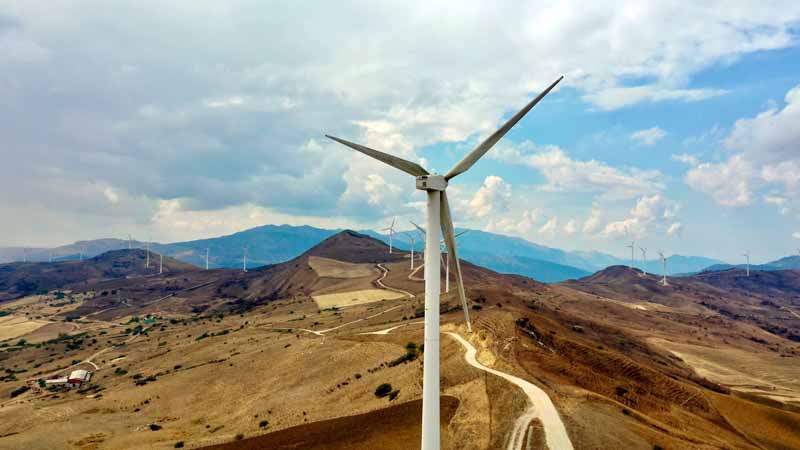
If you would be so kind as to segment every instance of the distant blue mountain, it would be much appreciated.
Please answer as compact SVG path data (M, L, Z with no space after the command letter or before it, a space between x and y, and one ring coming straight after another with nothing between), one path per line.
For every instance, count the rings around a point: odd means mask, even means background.
M521 238L469 229L458 241L460 256L464 259L499 272L524 275L545 282L558 282L573 278L579 278L609 266L618 265L628 265L629 261L600 252L566 251L536 244ZM201 267L205 266L205 250L210 249L210 267L242 267L243 247L248 246L248 266L253 267L278 263L289 260L301 254L327 238L341 231L340 229L322 229L309 226L266 225L219 237L166 244L151 244L151 250ZM110 250L127 248L129 241L121 239L88 240L53 249L40 248L28 251L28 257L34 261L47 261L52 253L54 260L77 259L80 253L85 259ZM668 270L670 274L695 272L723 262L709 258L675 255L668 258ZM408 231L395 234L394 243L399 249L410 250L410 240ZM653 273L660 273L661 265L656 259L651 259L644 268L638 259L635 266ZM369 230L360 231L388 243L388 236ZM420 251L425 245L417 234L415 248ZM144 248L144 243L133 241L134 248ZM787 265L799 257L789 257ZM20 249L7 249L8 255ZM4 249L0 249L0 258L4 255Z
M762 264L750 264L750 270L770 271L781 270L800 270L800 256L790 256ZM748 267L744 264L731 265L732 264L722 264L715 264L705 267L700 271L705 272L722 271L735 268L736 269L745 269Z

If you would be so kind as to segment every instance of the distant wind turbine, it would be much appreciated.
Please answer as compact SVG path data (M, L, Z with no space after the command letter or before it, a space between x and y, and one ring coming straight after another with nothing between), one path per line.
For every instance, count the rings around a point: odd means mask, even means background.
M746 259L746 276L750 277L750 256L749 251L741 255L744 256Z
M647 271L647 249L648 248L640 247L640 251L642 252L643 270L643 275L646 275Z
M410 260L411 258L410 270L414 271L414 253L415 241L414 234L412 233L406 233L410 239L411 245L411 251Z
M433 174L418 164L357 144L331 136L327 137L409 174L416 178L416 189L425 191L427 197L426 216L425 275L425 313L424 338L422 431L421 450L440 450L440 358L439 353L440 341L439 321L440 291L440 254L439 243L440 229L444 235L448 250L455 262L459 293L465 316L468 333L472 331L469 317L469 313L455 241L453 223L448 199L446 193L448 182L458 175L467 171L497 143L504 135L563 79L562 75L547 88L468 154L445 175Z
M247 262L248 252L248 248L246 245L243 249L243 272L247 273Z
M393 218L393 220L390 226L381 230L382 231L388 231L389 233L389 254L393 253L393 241L394 227L396 219L397 218Z
M626 248L630 248L631 250L631 262L630 269L633 269L635 264L635 241L632 241L631 244L626 246Z
M149 247L150 249L150 244L149 240L145 243L146 259L146 263L145 267L148 268L149 268L150 256L150 252Z
M207 246L206 250L205 261L205 270L209 270L209 249Z
M663 251L659 250L659 254L662 261L662 278L661 283L664 287L668 285L667 280L667 270L666 265L667 261L663 253Z
M444 238L440 240L440 252L444 252L444 256L440 257L441 261L445 267L445 293L449 293L449 289L450 281L449 283L450 275L449 277L450 271L449 272L450 259L449 252L446 251L446 248L442 248L445 244ZM426 234L425 229L417 225L412 222L413 225L418 228L419 232L424 235ZM470 230L465 230L455 235L455 239L456 239L469 231Z
M163 272L163 254L159 254L159 274L162 274Z
M132 242L132 237L129 233L128 235L128 249L131 250L132 250L133 245Z

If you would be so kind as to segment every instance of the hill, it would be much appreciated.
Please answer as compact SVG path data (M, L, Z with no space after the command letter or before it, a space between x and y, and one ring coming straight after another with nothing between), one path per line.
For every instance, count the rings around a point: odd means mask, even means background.
M8 300L57 289L64 289L76 284L85 285L111 279L149 276L157 273L159 268L158 255L151 252L149 268L145 266L147 258L145 250L134 249L109 251L95 257L79 261L64 261L49 263L37 262L0 264L0 301ZM163 260L163 270L167 273L180 273L194 269L192 265L167 257Z

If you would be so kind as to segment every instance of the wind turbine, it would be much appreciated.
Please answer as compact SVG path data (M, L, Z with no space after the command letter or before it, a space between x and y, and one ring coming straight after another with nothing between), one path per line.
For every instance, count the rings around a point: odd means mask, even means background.
M243 272L247 273L247 264L248 248L246 245L243 249Z
M631 262L630 269L634 269L635 259L635 241L632 241L631 244L626 246L626 248L630 248L631 250Z
M415 241L413 233L406 233L409 238L410 238L411 246L411 265L410 270L414 271L414 253Z
M150 244L149 240L145 243L146 255L146 263L145 267L148 268L149 268L150 256L150 252L149 248Z
M746 259L746 276L750 277L750 256L749 251L741 255L744 256Z
M422 435L421 446L422 450L438 450L440 446L440 410L439 347L440 261L439 238L440 228L444 235L447 247L455 260L459 294L465 315L467 330L471 333L469 315L455 242L451 212L446 193L448 182L458 175L467 171L499 141L505 134L563 79L562 75L547 88L468 154L445 175L432 174L418 164L357 144L338 138L326 135L329 138L416 177L416 189L425 191L427 195L426 220L427 229L425 251L425 304L424 353Z
M159 254L160 258L159 259L159 274L162 274L163 272L163 254Z
M388 231L389 233L389 254L393 253L393 241L394 227L396 219L397 218L393 218L393 220L390 226L390 227L382 229L381 231Z
M128 235L128 249L131 250L132 250L132 237L129 233Z
M449 277L450 269L449 271L450 259L449 252L447 252L445 248L441 248L445 243L444 237L440 241L440 252L444 252L446 257L440 256L441 261L445 267L445 293L449 293L449 289L450 281L449 283L450 275ZM412 222L413 225L418 228L419 232L426 236L426 230ZM465 230L455 235L455 239L468 232L470 230Z
M643 263L643 275L646 275L647 261L647 256L646 258L647 252L647 248L641 247L640 248L641 253L642 251Z
M205 261L205 270L209 270L209 249L207 246L206 250Z
M668 285L667 280L667 275L666 277L667 272L666 265L666 259L664 256L663 252L659 249L659 254L662 261L662 274L663 274L662 278L661 283L664 287Z

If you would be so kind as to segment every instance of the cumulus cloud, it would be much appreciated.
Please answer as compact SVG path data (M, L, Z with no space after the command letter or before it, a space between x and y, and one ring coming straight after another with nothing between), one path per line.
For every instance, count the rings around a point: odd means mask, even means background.
M796 232L795 231L792 235L793 238L800 240L800 231Z
M699 166L700 162L699 158L693 155L688 154L684 153L682 154L673 154L671 158L675 161L690 165L691 166Z
M668 134L663 130L656 126L646 129L640 130L631 134L630 137L631 140L635 141L647 146L651 146L653 145L665 137Z
M498 176L488 176L481 187L469 202L469 211L472 216L479 218L485 218L491 216L496 216L507 211L511 195L511 186Z
M554 236L557 231L558 227L558 221L557 217L551 217L544 225L539 228L538 232L543 235L551 237Z
M592 234L596 232L601 227L602 215L602 211L598 206L593 206L589 216L584 223L582 229L584 233L588 234Z
M693 188L710 196L721 205L736 207L751 205L756 197L754 193L767 188L777 190L777 194L764 196L765 202L775 205L782 211L787 211L787 202L777 198L800 198L800 153L797 148L800 137L800 129L796 125L800 120L800 84L787 92L785 96L785 106L781 109L773 107L753 117L737 120L731 132L724 140L724 146L734 154L719 162L695 162L685 177L686 183Z
M614 4L544 3L493 5L470 1L455 10L450 5L411 1L400 4L319 2L312 13L280 3L237 1L218 3L140 1L115 5L114 15L101 0L51 0L45 9L35 1L4 1L0 27L0 64L2 71L0 122L16 124L4 131L0 157L0 190L15 193L14 214L32 221L76 213L75 204L87 209L110 201L101 190L110 186L119 197L111 214L127 213L131 225L152 221L162 202L180 200L182 211L219 211L251 204L285 215L325 217L336 215L358 224L383 216L385 209L403 209L417 201L412 188L402 187L402 193L386 195L376 186L412 186L406 175L335 145L317 140L326 131L416 160L417 149L441 142L459 142L492 133L504 117L562 73L568 75L564 85L574 90L595 109L608 110L645 102L696 101L725 93L711 86L692 86L692 75L716 63L730 61L748 53L790 46L800 7L793 0L767 8L754 4L735 8L655 2L618 1ZM653 173L611 168L595 161L562 161L541 170L563 171L575 178L564 183L548 178L550 189L603 192L630 198L652 191L659 183ZM84 219L100 230L118 219L101 213ZM791 167L776 167L763 175L787 184ZM487 65L486 57L500 48L507 49L507 56ZM29 181L47 179L55 195ZM584 173L601 171L610 184ZM371 183L377 190L361 193ZM572 39L579 29L584 39Z
M576 220L572 219L571 219L564 225L563 230L564 234L567 236L571 236L575 234L578 230L578 228Z
M630 211L628 217L622 220L611 222L606 225L602 233L604 236L612 238L631 237L638 239L651 233L658 232L664 232L671 236L681 231L682 225L676 220L679 207L677 203L659 194L639 198L634 206Z
M663 174L658 171L633 168L617 168L595 160L582 161L573 159L563 150L555 146L538 147L529 141L518 146L502 146L492 157L508 163L524 164L539 170L546 180L546 184L542 186L543 190L553 192L586 192L597 193L608 199L626 199L663 190Z
M521 215L517 217L506 214L501 217L490 220L485 228L487 231L507 234L524 236L528 234L539 221L540 213L541 212L537 209L523 211Z

